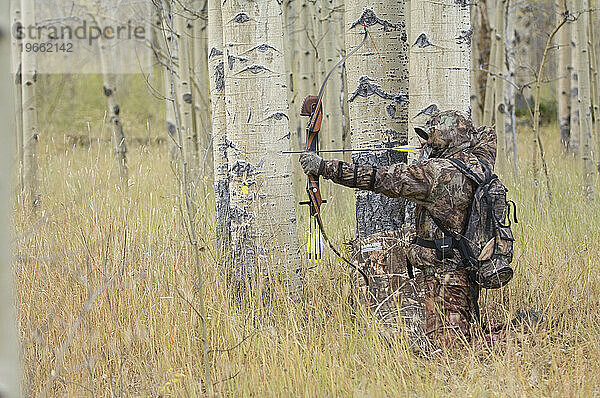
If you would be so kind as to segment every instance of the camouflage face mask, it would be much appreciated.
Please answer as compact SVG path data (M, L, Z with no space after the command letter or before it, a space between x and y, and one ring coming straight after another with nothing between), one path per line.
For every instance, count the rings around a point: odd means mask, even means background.
M423 139L427 140L426 146L432 147L428 156L430 158L436 157L442 158L451 156L456 153L470 147L473 143L475 130L470 118L462 112L452 110L435 113L425 126L421 126L415 127L415 132Z

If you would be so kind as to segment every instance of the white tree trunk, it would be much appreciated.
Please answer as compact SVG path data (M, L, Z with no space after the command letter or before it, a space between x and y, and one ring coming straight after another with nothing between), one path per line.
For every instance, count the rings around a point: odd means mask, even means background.
M506 111L505 126L505 138L507 156L512 166L514 180L516 181L518 176L517 127L515 108L516 89L513 85L516 79L516 64L515 57L516 35L516 7L509 1L508 8L505 46L506 58L506 76L512 84L505 84L505 107Z
M600 77L598 69L599 65L597 55L598 51L596 38L597 34L596 30L598 26L593 22L599 12L597 8L597 0L589 0L590 10L588 28L589 33L588 40L588 46L590 50L589 56L590 62L591 96L593 111L593 134L596 143L595 160L597 169L600 173L600 87Z
M570 103L570 123L569 150L575 154L580 154L580 114L578 100L579 82L578 75L579 71L578 62L577 33L576 24L570 22L569 27L571 31L571 71L570 75L571 81L570 88L570 94L571 98ZM575 10L575 4L574 0L571 0L571 9Z
M235 267L235 288L242 289L246 283L259 276L283 275L295 291L301 288L300 259L296 228L290 158L279 153L290 148L290 143L283 43L283 20L281 6L276 0L259 0L252 2L241 0L230 0L222 4L223 32L223 41L225 45L225 103L227 118L227 137L230 143L228 153L230 190L231 242Z
M100 40L100 55L103 73L103 93L107 101L107 114L109 123L112 129L112 138L115 158L119 175L121 185L127 189L128 174L127 157L127 148L123 126L121 122L120 115L121 108L118 99L118 80L116 75L118 67L114 63L117 58L114 47L112 47L110 42L106 40Z
M24 179L24 187L25 199L34 210L40 206L41 196L38 172L38 147L39 135L37 115L36 96L37 71L36 58L36 53L32 51L23 51L22 56L22 94L23 104L23 157ZM24 26L35 26L36 21L35 14L35 4L34 0L22 0L22 18ZM33 43L33 40L25 39L22 44Z
M589 12L582 12L576 22L578 59L579 97L578 95L580 123L581 145L581 153L584 194L588 200L594 200L594 190L595 186L594 179L595 173L594 168L592 132L593 134L592 116L590 70L588 39L588 34ZM576 0L576 10L589 10L588 0Z
M556 64L557 68L556 74L558 79L556 86L557 109L561 143L566 150L569 142L570 129L571 75L571 55L570 50L571 36L570 29L572 24L565 24L558 33L556 42L557 48L556 54L557 60ZM563 14L568 11L564 9L563 4L565 4L563 0L558 0L555 2L556 18L556 22L560 23L564 18Z
M365 25L372 36L357 53L346 61L351 142L353 148L384 148L408 144L408 42L404 6L402 2L384 0L367 2L350 0L346 2L346 52L350 51L363 41ZM402 257L403 249L398 243L404 221L405 200L391 198L368 191L356 190L357 239L355 249L359 265L370 278L370 284L367 288L362 279L358 279L361 301L378 310L377 314L391 328L397 327L398 314L405 322L406 330L412 341L420 341L423 335L424 303L421 289L423 276L418 272L415 279L410 279L405 261ZM408 162L406 153L389 150L377 152L354 152L353 163L381 166ZM397 302L403 303L398 309ZM404 286L400 290L396 286Z
M505 68L506 59L505 54L505 24L507 13L507 0L497 0L496 8L495 25L494 29L495 31L494 39L496 40L496 51L494 71L498 75L494 77L495 83L495 88L494 93L495 97L494 106L494 119L497 138L497 162L502 168L506 163L507 155L505 138L506 134L505 129L505 113L506 107L504 102L505 96L504 86Z
M20 396L20 375L21 371L19 361L20 352L15 311L15 296L13 280L13 264L10 244L12 240L11 233L11 219L13 196L12 183L13 179L12 166L14 153L13 149L15 124L14 120L12 91L10 34L11 30L9 25L8 4L3 2L3 7L0 13L0 58L1 62L0 71L0 90L3 94L0 101L0 119L4 121L4 143L0 147L0 256L0 396L8 398L15 398Z
M410 80L410 89L409 122L413 125L423 124L434 109L446 110L453 109L470 113L469 93L470 89L469 78L471 37L470 14L467 2L447 0L433 2L417 1L411 2ZM409 143L420 145L419 137L409 128Z
M170 70L171 67L176 68L173 64L178 63L177 41L174 32L174 26L171 9L171 1L163 0L157 3L158 18L157 27L157 44L159 49L162 54L165 104L166 110L165 114L166 130L168 138L169 156L172 168L177 169L179 161L178 157L179 153L179 146L177 128L177 123L175 115L175 107L178 107L177 100L177 95L172 95L171 81L173 81L175 94L179 85L179 80L177 75Z
M15 119L16 146L17 162L17 167L19 190L23 191L23 118L22 85L21 60L21 50L22 40L12 33L11 37L11 68L12 78L14 85L13 91ZM10 5L11 23L10 28L13 30L22 23L21 0L11 0Z
M319 0L320 6L320 19L323 25L322 36L318 40L322 45L320 51L320 56L317 60L320 66L321 76L319 83L323 80L324 76L343 56L345 51L344 24L344 2L340 0ZM344 147L344 98L345 94L344 85L344 70L340 67L330 78L327 84L327 94L323 100L325 116L322 124L320 145L322 149L338 149Z
M189 14L185 10L184 6L190 6L189 1L184 3L175 2L174 5L173 19L177 36L176 44L178 59L178 72L179 78L177 92L177 103L179 107L181 118L181 127L183 134L183 146L188 164L190 187L190 193L193 202L195 200L195 194L198 188L200 173L199 171L200 163L197 132L193 123L194 113L194 109L193 92L191 78L191 50L190 41L193 36L193 24L188 23Z
M216 233L218 245L221 255L228 247L230 239L229 201L228 154L227 125L225 109L225 86L223 46L223 30L221 4L219 0L209 0L208 5L208 69L212 110L212 140L214 163L214 182L216 210ZM228 257L224 254L219 257Z
M197 132L201 170L205 176L211 175L213 158L211 138L211 108L208 76L207 29L207 14L208 0L195 0L193 3L193 10L196 14L191 22L193 23L193 35L191 40L193 49L193 80L194 116L195 128Z

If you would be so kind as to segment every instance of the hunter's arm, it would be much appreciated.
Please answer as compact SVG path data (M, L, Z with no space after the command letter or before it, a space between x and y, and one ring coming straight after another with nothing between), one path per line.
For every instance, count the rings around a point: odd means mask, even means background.
M391 197L402 197L417 202L423 203L427 202L430 195L435 174L427 161L409 166L405 164L396 164L389 166L377 168L369 165L357 165L335 160L324 160L321 169L321 174L325 179L329 179L339 184L353 188L372 191Z

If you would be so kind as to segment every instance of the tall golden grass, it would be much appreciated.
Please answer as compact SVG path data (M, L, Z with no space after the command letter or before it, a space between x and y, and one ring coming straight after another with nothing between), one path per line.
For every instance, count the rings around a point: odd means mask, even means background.
M216 258L212 199L208 193L199 204L197 221L201 235L210 343L212 348L212 371L216 394L226 396L557 396L600 396L600 205L582 200L578 161L561 153L555 127L544 130L554 201L550 205L543 187L535 188L529 173L530 135L522 131L519 181L506 177L510 197L517 202L519 223L516 227L515 278L507 288L484 293L481 305L484 318L503 322L525 308L545 309L548 322L539 330L529 333L514 332L503 346L478 350L464 349L429 358L412 353L402 336L391 339L381 336L376 320L351 305L352 290L349 275L337 258L327 255L320 267L306 271L305 298L294 300L275 289L268 307L258 300L244 305L232 305ZM15 251L19 324L23 355L24 393L30 396L196 396L202 395L200 323L195 308L195 270L182 220L180 199L165 147L133 147L130 152L130 191L120 192L110 148L96 144L85 150L47 139L41 161L44 198L43 212L33 217L22 208L22 197L17 200ZM328 205L326 227L335 242L349 241L354 233L351 194Z

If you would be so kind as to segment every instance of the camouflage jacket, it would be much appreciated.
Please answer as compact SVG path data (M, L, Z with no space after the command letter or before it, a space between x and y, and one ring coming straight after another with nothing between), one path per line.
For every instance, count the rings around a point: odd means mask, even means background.
M447 159L456 158L471 165L472 170L483 177L483 161L493 170L496 154L496 134L492 127L481 127L468 135L473 137L467 148L458 151L445 158L433 158L415 163L411 165L399 164L378 168L368 165L357 165L335 160L324 160L320 172L323 177L345 186L372 191L391 197L401 197L416 203L415 215L416 236L430 241L444 236L433 220L432 215L447 229L455 233L462 233L468 216L468 212L473 199L475 184L470 180ZM407 257L411 264L427 273L442 274L452 272L461 267L461 259L459 253L455 250L453 259L438 260L435 250L408 243Z

